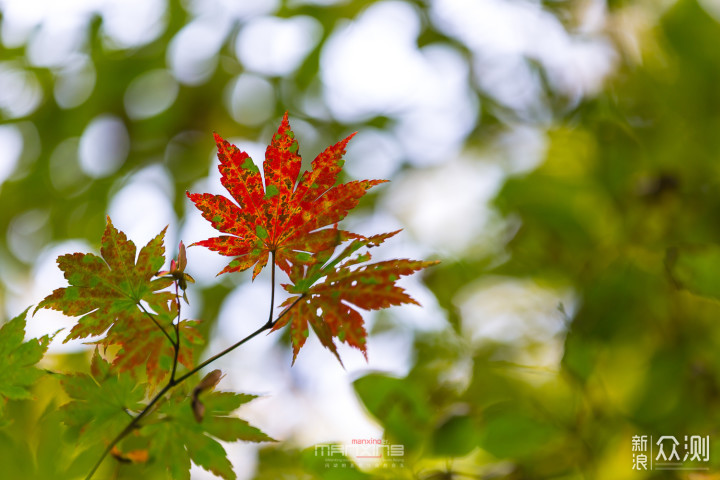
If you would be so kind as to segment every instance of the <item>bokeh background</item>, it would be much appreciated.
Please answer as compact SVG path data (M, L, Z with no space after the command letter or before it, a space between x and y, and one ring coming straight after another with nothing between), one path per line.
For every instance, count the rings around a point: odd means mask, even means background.
M185 196L185 191L223 193L214 157L213 130L233 141L259 163L284 111L288 111L307 165L324 147L357 130L347 153L346 179L385 178L393 181L373 190L346 221L347 227L366 234L405 228L378 256L440 259L442 264L403 284L421 304L369 315L369 363L356 351L341 349L345 370L312 338L292 368L288 340L279 334L256 339L217 363L227 374L220 387L263 395L240 413L282 443L275 446L227 445L239 478L613 478L710 478L719 463L720 338L718 297L720 293L720 0L383 0L185 0L0 0L0 317L11 318L64 283L54 259L62 253L97 250L106 215L137 244L143 244L168 224L168 252L214 234ZM189 318L201 319L210 339L204 355L221 350L264 322L269 296L269 276L215 276L227 260L201 248L190 248L188 270L198 281L190 290ZM711 460L707 471L639 472L632 470L632 435L711 435ZM37 427L42 409L16 406L17 421L0 436L10 479L54 471L49 465L72 451L39 449L55 431ZM363 467L338 473L314 461L312 445L383 437L405 446L404 468ZM72 370L87 362L90 347L78 342L63 343L58 333L45 363L56 370ZM69 327L73 321L43 310L29 321L29 337ZM112 478L138 478L124 465ZM193 479L215 478L194 467ZM61 395L47 384L42 395Z

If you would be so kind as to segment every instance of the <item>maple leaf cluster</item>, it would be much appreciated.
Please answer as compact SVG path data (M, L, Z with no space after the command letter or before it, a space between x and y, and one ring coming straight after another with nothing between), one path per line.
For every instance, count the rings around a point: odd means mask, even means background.
M36 309L49 308L79 318L65 340L96 337L92 343L111 351L112 367L96 349L89 374L61 375L63 387L70 401L59 409L72 437L90 449L106 447L88 478L92 476L108 453L125 463L141 463L173 478L189 479L190 461L228 480L236 478L221 441L267 442L273 439L231 413L255 396L214 391L223 374L218 369L207 374L192 390L184 380L262 331L289 327L294 363L312 328L323 345L340 360L335 339L359 350L367 357L363 311L416 303L396 281L435 263L402 258L372 263L369 249L380 245L399 231L365 237L337 227L368 190L385 180L365 180L337 183L344 163L345 148L352 135L321 152L301 175L302 159L286 113L265 154L262 174L247 154L215 134L222 182L233 200L221 195L188 193L188 197L222 235L194 243L233 258L219 274L253 270L253 280L269 262L272 270L274 300L276 267L286 274L290 282L282 285L289 295L281 305L284 310L251 335L193 368L193 348L203 339L195 329L196 322L181 319L181 298L187 302L186 287L195 280L185 271L188 265L184 244L180 242L177 260L172 259L168 270L160 271L165 263L164 237L167 227L140 249L107 219L99 253L73 253L57 258L69 286L57 289L39 303ZM0 408L6 399L24 398L41 371L33 367L48 347L49 336L23 343L25 313L0 329L0 375ZM169 380L151 400L147 397L169 373ZM190 371L178 375L178 365L183 365Z
M301 174L302 158L286 113L265 154L263 176L249 155L216 134L221 182L233 198L205 193L187 193L190 200L222 235L193 243L233 258L219 274L244 271L253 268L253 280L268 263L286 273L291 283L282 285L291 296L281 305L287 309L272 326L274 330L289 325L293 349L293 363L312 329L323 344L340 360L335 344L336 339L358 349L367 357L365 328L361 310L375 310L415 302L396 282L402 276L409 275L435 263L403 259L368 264L371 254L359 250L379 245L398 232L367 237L340 229L338 225L358 203L368 190L386 180L363 180L338 183L348 142L352 135L322 151L311 163L311 168ZM167 227L137 253L135 244L115 228L108 217L99 255L76 253L58 257L58 264L70 286L57 289L40 303L37 308L51 308L79 318L66 340L102 335L96 342L105 347L117 347L114 365L124 371L143 365L150 381L157 384L167 373L167 365L174 361L192 369L192 345L199 340L192 321L174 321L179 309L178 288L184 290L193 279L185 270L188 261L181 241L178 260L172 260L169 270L159 271L165 261L163 239ZM166 291L174 283L177 292Z
M339 229L337 225L359 202L368 189L387 180L363 180L337 184L347 144L354 134L327 148L314 159L309 170L300 175L302 161L297 143L286 114L266 151L263 164L264 180L250 156L215 133L222 184L236 202L221 195L191 193L187 194L208 221L224 235L193 243L234 258L219 274L243 271L253 267L253 280L267 264L269 258L290 277L292 283L282 286L293 295L282 304L291 309L274 327L275 331L289 323L293 349L293 363L309 334L309 325L323 343L339 359L333 338L361 350L367 359L365 323L358 309L374 310L407 303L417 303L395 282L402 276L411 274L435 263L402 259L362 265L371 259L369 252L352 256L359 248L376 246L398 232L367 237ZM346 241L352 242L336 257L332 258L336 248Z

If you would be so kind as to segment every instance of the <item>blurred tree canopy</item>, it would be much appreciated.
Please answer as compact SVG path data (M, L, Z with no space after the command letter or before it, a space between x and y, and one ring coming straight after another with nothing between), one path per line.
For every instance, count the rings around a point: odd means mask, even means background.
M464 12L471 2L432 1L374 2L349 0L338 2L258 2L255 10L232 7L231 2L161 2L157 21L135 40L113 31L113 8L93 6L75 29L78 40L66 50L49 25L63 15L54 9L34 24L20 23L17 2L0 1L0 163L0 304L9 318L28 307L40 252L67 239L81 239L93 246L116 194L149 168L157 168L171 187L166 189L173 223L188 224L185 191L208 175L212 131L264 143L285 109L310 138L306 155L354 130L386 134L361 152L369 156L392 140L398 167L387 171L395 182L363 204L367 212L409 223L414 246L443 261L424 277L445 327L430 331L410 328L392 316L378 318L371 333L393 332L413 337L412 361L405 376L378 372L356 375L352 386L368 414L380 424L389 443L404 445L403 466L339 470L319 463L313 446L286 444L261 449L256 470L235 465L248 478L502 478L513 479L660 478L711 479L720 464L720 419L715 419L720 400L720 222L720 135L720 8L715 0L637 1L487 1L485 14L511 9L508 17L542 19L536 31L520 31L524 23L501 23L491 31L480 10L467 10L467 22L484 26L482 44L446 12ZM446 88L464 92L460 102L470 111L447 153L417 163L411 145L457 112L432 105L424 110L405 105L348 113L336 107L331 79L333 42L370 12L411 12L414 50L457 66L458 82L431 86L443 100ZM405 214L389 205L396 185L436 176L460 158L474 167L496 166L502 171L482 231L470 231L467 245L453 249L436 248L410 220L433 222L432 211ZM35 401L10 401L0 436L0 457L6 478L72 478L83 475L96 458L64 442L56 408L66 401L51 374L36 386ZM273 53L251 42L253 21L313 19L314 37L294 68L285 72L241 52L255 48L270 59ZM710 436L709 462L682 464L700 470L634 470L633 436ZM193 292L208 332L234 282L201 283ZM566 72L542 35L602 50L579 50ZM85 368L86 353L54 354L53 369L67 372ZM515 63L502 63L510 48L486 39L526 39ZM120 465L106 478L138 478L137 465ZM529 142L539 139L538 159L517 159ZM454 198L435 198L437 210L450 216ZM376 75L380 84L393 82L378 59ZM407 127L419 115L424 129ZM464 198L465 192L450 188L451 195ZM532 50L533 39L547 50Z

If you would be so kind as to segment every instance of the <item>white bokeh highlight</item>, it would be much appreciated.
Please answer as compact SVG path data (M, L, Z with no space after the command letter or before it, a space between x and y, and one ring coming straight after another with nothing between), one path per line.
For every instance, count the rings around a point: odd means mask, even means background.
M187 10L191 12L196 16L200 16L210 11L235 20L244 21L260 16L268 15L276 11L280 6L281 0L258 0L248 1L226 0L187 0L185 3Z
M79 21L88 21L92 12L101 4L103 0L71 0L60 2L52 0L1 0L0 5L3 15L3 27L0 31L2 41L8 48L17 48L28 42L32 36L41 26L55 24L49 27L52 30L62 25Z
M140 120L152 117L165 111L174 103L179 91L178 83L169 71L162 69L157 69L145 72L133 80L127 88L124 97L124 106L129 117L134 120Z
M227 35L231 26L230 20L225 17L214 15L204 15L194 19L180 30L171 40L167 53L167 62L172 73L180 83L188 85L199 85L204 83L211 77L215 70L218 62L217 55L225 41Z
M272 17L262 17L254 19L244 26L237 37L236 44L236 51L239 59L245 67L252 71L269 76L283 76L289 74L298 68L307 55L317 44L322 34L322 26L317 20L308 16L296 16L287 19Z
M50 182L55 190L66 195L75 195L81 192L90 186L89 178L82 170L78 162L79 154L79 137L71 137L65 139L55 147L50 157L49 164Z
M415 45L415 40L419 31L419 20L412 6L400 2L381 2L370 7L355 20L333 32L324 47L321 57L321 74L325 89L325 97L334 115L344 121L359 121L376 115L398 113L407 108L421 96L422 77L425 72L423 61Z
M265 78L249 73L240 75L229 83L225 93L225 103L233 119L240 124L254 126L263 124L273 115L275 106L275 93L272 85Z
M578 36L571 35L554 15L544 8L541 3L524 1L510 2L499 0L436 0L431 7L432 20L438 28L467 45L474 55L474 68L478 85L502 103L532 118L549 121L549 113L542 104L540 77L531 67L529 61L534 61L543 67L553 89L569 98L574 105L584 96L597 94L606 76L614 69L617 59L610 41L601 34ZM601 23L602 14L597 9L587 8L585 30L591 30L591 25Z
M177 220L171 202L174 195L174 186L165 168L157 164L145 168L134 174L120 190L111 199L108 212L116 228L122 231L140 248L161 232L164 227L169 226L165 236L165 248L171 252L177 252Z
M502 183L503 177L502 170L497 165L473 162L466 158L459 158L442 166L410 172L393 184L393 188L383 200L383 206L395 214L410 231L420 244L429 246L442 255L459 254L477 242L478 235L492 217L492 212L486 204L497 192Z
M66 21L43 22L31 37L27 47L27 58L33 66L54 68L61 67L70 62L75 56L79 56L84 40L83 22L81 18L66 17Z
M478 102L468 84L468 67L459 52L447 46L430 45L422 49L416 48L420 25L417 11L407 3L395 2L380 2L368 8L357 19L333 32L322 52L321 61L324 98L334 117L347 122L359 121L376 116L389 116L397 119L395 134L402 144L409 162L420 166L438 163L458 152L477 117Z
M78 55L55 71L55 80L53 91L55 100L60 107L64 109L68 109L76 107L83 104L92 94L96 80L96 73L94 65L87 55Z
M43 99L43 91L35 73L29 70L24 69L20 64L10 61L0 63L0 114L6 118L18 118L26 116L34 112L40 105Z
M129 138L127 130L123 121L117 117L107 114L103 114L93 119L85 129L81 137L79 150L80 164L83 171L91 177L98 178L110 175L117 171L125 161L129 152Z
M533 365L557 369L562 358L564 341L569 321L573 316L579 301L570 288L560 288L540 285L530 279L507 278L486 276L461 290L454 300L461 314L463 334L470 342L476 345L489 341L512 345L518 349L519 362L529 365Z
M167 21L166 16L166 0L104 0L98 5L102 16L102 30L104 34L107 46L113 49L121 49L134 48L147 44L159 37L165 30Z
M23 147L24 143L22 134L16 126L11 125L0 125L0 189L5 180L13 174L23 151Z
M356 179L385 179L393 176L401 166L404 159L404 151L394 136L378 129L368 128L357 133L348 144L344 167L346 172Z

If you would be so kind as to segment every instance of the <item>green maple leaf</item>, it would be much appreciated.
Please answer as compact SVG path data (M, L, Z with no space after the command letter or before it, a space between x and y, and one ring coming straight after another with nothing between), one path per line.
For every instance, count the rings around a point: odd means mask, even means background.
M120 347L113 364L122 370L133 370L138 366L144 365L148 378L155 383L168 373L161 366L162 357L173 359L173 348L165 333L153 321L150 315L167 331L171 329L171 323L177 311L169 307L175 297L171 292L161 291L173 284L172 278L153 278L165 262L163 241L166 228L141 249L136 259L136 246L124 233L116 229L108 216L105 231L102 238L101 257L90 253L77 253L60 256L57 262L70 286L57 289L40 303L36 309L47 308L58 310L67 315L80 317L65 341L104 334L104 338L96 342L105 346L116 345ZM191 322L180 322L181 342L188 347L198 339ZM192 367L191 348L183 348L178 360L188 367ZM156 313L144 312L139 308L143 301Z
M273 331L289 324L293 350L293 363L309 335L310 326L325 347L332 351L341 363L334 341L334 337L361 351L367 359L366 340L367 335L362 316L358 309L377 310L404 304L419 304L395 283L400 277L412 274L439 262L397 259L373 263L367 263L371 258L369 251L352 256L363 247L374 247L400 232L396 231L366 238L351 234L342 235L338 240L353 240L335 257L335 246L316 255L314 265L294 265L289 274L292 284L282 285L290 293L294 294L281 305L287 307L294 305L274 326Z
M167 402L163 403L140 431L141 435L148 437L150 441L149 449L152 462L163 462L172 479L190 479L191 461L203 468L227 480L231 480L236 478L225 450L217 440L230 442L240 440L254 442L275 441L242 419L231 416L231 413L242 405L256 398L256 396L229 392L207 392L201 394L204 411L202 419L199 423L193 412L192 401L186 389L178 388Z
M0 413L7 399L25 399L31 396L30 387L44 373L33 366L44 356L50 341L50 337L46 335L38 339L33 339L23 343L25 332L27 309L22 313L2 326L0 330L0 396L2 400L0 404Z
M112 371L109 363L104 360L96 350L92 359L90 374L77 374L65 375L61 383L71 401L61 407L64 423L69 426L76 436L90 444L100 441L108 442L124 429L134 414L142 410L146 389L127 373L122 372L116 373Z
M248 155L216 134L221 181L236 203L221 195L201 194L187 194L208 221L221 232L228 234L193 243L235 258L220 273L243 271L254 266L253 279L268 262L269 253L274 252L277 265L287 273L293 264L310 262L310 254L329 248L339 231L331 226L343 219L358 203L367 190L386 180L364 180L335 185L344 162L345 148L352 135L323 151L312 161L312 169L300 176L301 162L297 141L285 114L280 126L267 149L263 165L264 182L259 170Z

